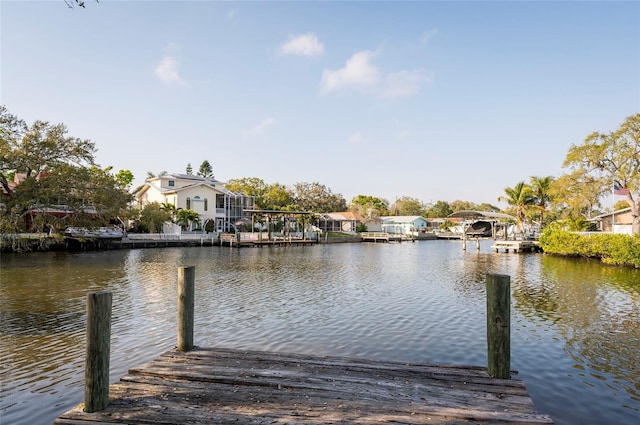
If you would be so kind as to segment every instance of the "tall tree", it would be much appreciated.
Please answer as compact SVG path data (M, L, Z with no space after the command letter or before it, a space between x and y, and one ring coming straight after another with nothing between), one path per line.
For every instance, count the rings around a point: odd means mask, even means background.
M46 225L58 227L65 225L102 225L123 214L131 197L127 190L134 176L126 169L113 176L111 166L103 169L95 165L95 145L90 141L68 136L65 124L53 125L44 121L35 121L30 127L9 113L3 105L0 109L0 183L5 194L3 201L4 207L0 211L0 229L4 232L13 232L27 230L41 230ZM51 210L59 212L66 211L64 220L55 217Z
M543 177L535 176L530 177L530 184L532 189L532 193L535 199L534 200L540 215L540 224L542 227L544 220L544 214L551 199L551 185L554 180L554 176L547 176Z
M573 170L603 178L610 191L615 186L628 189L625 198L631 208L632 216L632 234L640 234L640 112L626 118L617 130L607 133L594 132L587 137L581 145L574 145L570 147L563 165Z
M157 202L153 202L144 206L140 213L139 222L141 230L145 230L150 233L160 232L164 223L170 220L169 213L161 209L161 205Z
M284 210L293 210L292 205L293 201L292 192L283 185L279 183L275 183L268 186L268 190L264 195L263 200L265 209Z
M421 216L424 212L424 206L422 202L417 199L406 196L403 196L395 200L394 206L390 209L398 215L405 216Z
M197 175L208 179L214 179L214 175L212 167L208 160L204 160L201 164L198 171Z
M116 173L115 177L118 183L124 188L130 188L131 185L134 179L133 173L129 170L120 170Z
M299 182L294 185L293 193L294 199L294 204L300 211L309 211L319 213L342 211L347 211L346 201L341 194L335 194L327 187L317 182L310 183L304 182Z
M501 210L498 207L488 203L481 203L474 208L479 211L494 212L498 212Z
M0 133L1 137L0 152L2 158L0 162L0 183L10 197L14 191L9 184L7 176L11 172L23 174L25 179L34 179L42 172L51 172L62 165L89 166L94 164L95 145L91 141L67 136L67 128L63 123L53 125L44 121L35 121L32 126L26 127L20 120L8 113L4 105L0 111Z
M225 188L230 191L236 193L240 193L254 197L255 207L258 209L272 209L276 210L287 209L292 203L292 192L283 185L278 183L270 184L259 178L255 177L244 177L246 178L231 179L225 184Z
M604 193L606 186L606 182L603 178L583 172L585 170L576 170L568 174L564 174L557 179L551 182L549 192L553 210L559 212L561 218L576 220L578 219L587 220L592 218L597 209L601 207L600 200Z
M186 174L189 175L193 175L193 169L190 162L189 164L188 162L186 169Z
M427 208L426 212L427 218L444 218L448 216L454 212L450 207L449 203L445 201L439 200L433 205Z
M526 219L526 211L535 201L531 187L523 182L518 182L513 188L507 187L504 189L506 196L501 196L497 199L500 201L505 201L515 210L516 220L516 226L518 231L522 231L523 227L523 223Z
M369 219L389 215L389 208L388 201L373 196L360 194L351 200L351 209L359 213L363 217Z
M254 202L257 209L268 209L265 200L265 196L269 189L269 185L263 180L257 177L245 177L243 178L229 179L225 184L225 188L230 191L236 193L242 193L248 196L254 197Z
M449 204L452 211L455 212L466 210L476 210L478 206L474 203L469 201L456 200L449 203Z

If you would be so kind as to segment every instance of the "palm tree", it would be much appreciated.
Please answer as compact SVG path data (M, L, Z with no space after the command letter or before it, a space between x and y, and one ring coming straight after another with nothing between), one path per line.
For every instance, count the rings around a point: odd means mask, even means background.
M197 225L200 223L200 217L198 213L190 209L179 209L176 216L177 218L177 223L184 229L188 229L192 222Z
M522 224L526 218L526 210L536 201L531 187L522 181L516 184L513 188L507 187L504 189L506 196L502 196L498 197L498 201L505 201L510 205L515 208L516 214L516 227L518 232L522 232Z
M546 208L551 199L550 190L552 182L555 180L553 176L540 177L536 176L531 176L530 181L532 190L532 194L535 199L535 203L540 211L540 226L542 227L543 223L544 213L546 210Z
M171 217L171 221L175 223L177 215L177 210L175 205L166 201L161 204L160 209L161 210L168 213Z

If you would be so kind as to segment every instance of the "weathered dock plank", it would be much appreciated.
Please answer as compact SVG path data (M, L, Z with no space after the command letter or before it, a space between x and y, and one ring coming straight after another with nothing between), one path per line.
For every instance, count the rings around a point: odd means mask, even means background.
M60 416L54 423L58 425L155 424L200 424L227 423L260 424L270 423L283 424L371 424L394 423L417 424L552 424L550 417L537 413L524 384L515 370L509 380L491 378L483 368L411 364L377 361L363 359L220 349L198 349L188 352L171 351L140 367L133 368L117 383L110 386L110 405L102 412L84 413L81 405Z

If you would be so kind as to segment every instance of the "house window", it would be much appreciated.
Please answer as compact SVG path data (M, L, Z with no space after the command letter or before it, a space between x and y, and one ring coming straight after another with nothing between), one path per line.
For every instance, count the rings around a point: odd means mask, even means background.
M208 211L208 200L206 197L204 200L204 211Z
M186 200L186 209L191 209L191 198L188 197Z
M170 187L174 187L175 185L175 181L173 180L169 180L168 182L168 186Z

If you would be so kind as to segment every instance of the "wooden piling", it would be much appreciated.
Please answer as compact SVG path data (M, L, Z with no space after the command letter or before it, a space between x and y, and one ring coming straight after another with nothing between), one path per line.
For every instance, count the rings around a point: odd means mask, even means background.
M109 403L109 382L110 348L111 317L112 305L112 293L108 291L100 291L87 293L87 322L85 374L85 401L84 412L91 413L104 410Z
M510 379L510 278L508 275L494 274L488 274L486 281L487 305L487 336L488 358L488 374L494 378L505 379Z
M193 349L194 343L194 308L195 276L195 266L188 267L180 267L178 271L178 332L177 351L189 351Z

